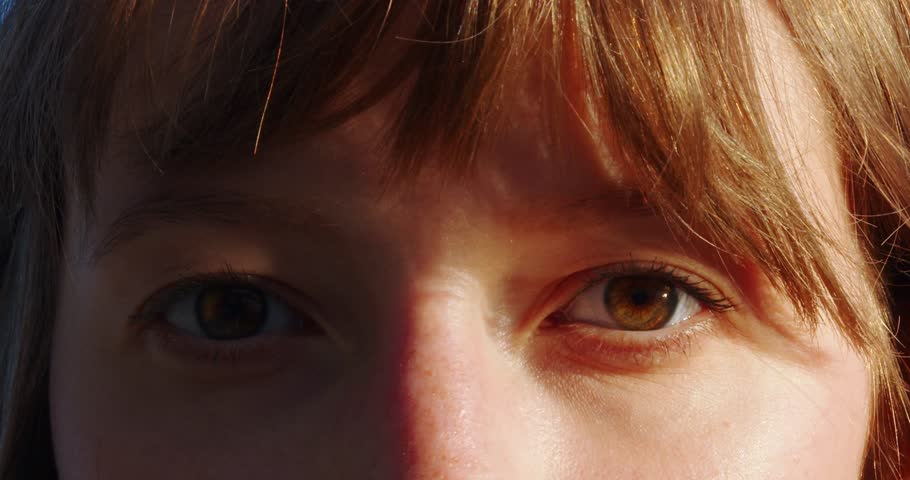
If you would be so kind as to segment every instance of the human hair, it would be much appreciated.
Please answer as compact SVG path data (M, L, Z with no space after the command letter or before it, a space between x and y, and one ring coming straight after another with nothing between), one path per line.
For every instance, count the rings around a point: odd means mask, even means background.
M617 150L633 177L649 201L682 236L695 235L743 262L754 262L791 300L809 330L822 318L831 318L848 342L868 362L874 395L864 477L900 479L910 426L907 403L909 329L901 318L910 312L910 6L903 0L778 0L772 3L806 64L829 117L855 236L853 245L836 245L821 229L826 220L804 210L801 194L792 186L765 112L753 45L755 32L745 18L751 2L640 0L539 1L471 0L421 2L422 18L409 22L407 2L289 0L285 2L168 2L35 0L14 2L0 24L0 338L0 478L53 478L54 472L48 401L51 342L67 215L92 215L93 179L107 141L131 141L161 172L205 158L203 167L213 168L221 151L255 151L292 125L298 133L331 129L409 85L395 122L382 132L389 147L391 181L406 182L426 166L419 153L430 147L448 152L441 166L457 176L484 169L474 155L482 141L498 131L505 76L528 68L528 58L547 51L546 75L557 85L559 72L574 71L584 94L570 101L593 130L609 125ZM363 67L379 45L392 42L397 51L383 72L364 81ZM113 117L119 97L136 98L146 119ZM842 268L857 272L857 284L836 274ZM167 31L156 30L153 18L171 18ZM861 252L862 264L848 259L852 248Z

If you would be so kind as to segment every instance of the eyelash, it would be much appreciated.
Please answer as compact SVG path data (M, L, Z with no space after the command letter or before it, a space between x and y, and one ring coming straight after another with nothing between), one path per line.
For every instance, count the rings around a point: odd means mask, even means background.
M596 370L646 370L678 357L687 357L698 339L714 330L716 323L709 321L713 316L699 320L685 320L682 324L664 329L642 332L614 330L575 321L567 317L566 311L580 294L601 281L612 278L630 275L650 276L667 281L691 296L714 315L736 309L734 302L705 280L687 271L664 262L655 260L648 262L623 262L579 273L569 281L572 294L567 301L560 301L561 307L549 314L541 329L542 333L551 340L556 339L561 344L563 356L571 359L571 365L587 365Z
M601 281L613 277L631 275L651 276L669 282L685 291L714 312L723 312L736 308L731 299L722 294L707 281L682 269L661 261L654 260L649 262L633 262L619 263L609 266L582 273L583 288L578 289L578 293Z
M226 265L223 270L214 272L204 272L186 276L153 293L142 305L137 313L130 317L136 320L142 320L151 315L160 315L169 301L188 295L198 289L213 285L230 284L256 284L257 275L239 272Z

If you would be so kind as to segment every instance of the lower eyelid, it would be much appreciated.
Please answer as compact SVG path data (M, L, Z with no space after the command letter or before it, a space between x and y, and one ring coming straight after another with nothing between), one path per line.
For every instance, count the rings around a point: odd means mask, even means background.
M280 370L301 357L303 350L303 340L289 338L285 336L266 334L234 341L217 341L188 335L162 322L152 322L139 332L142 347L154 357L158 363L184 374L207 380L216 380L222 376L229 378L233 381L245 376L261 377Z
M172 352L190 359L204 361L234 361L236 355L242 352L255 353L269 340L263 335L230 341L211 340L203 337L188 335L172 326L167 324L151 326L145 333L151 341L156 343L155 348L164 348ZM222 352L230 352L226 355L218 355Z
M686 358L697 348L700 341L713 334L719 320L713 312L702 311L683 323L666 329L649 332L631 332L612 330L606 330L602 327L579 323L565 323L553 322L540 328L540 335L547 344L549 349L555 349L559 356L566 362L587 367L596 371L629 371L646 370L674 363L677 359Z

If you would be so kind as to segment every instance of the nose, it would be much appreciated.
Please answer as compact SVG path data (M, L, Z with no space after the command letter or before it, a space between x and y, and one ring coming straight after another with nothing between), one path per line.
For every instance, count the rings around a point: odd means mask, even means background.
M445 288L425 290L410 296L403 304L399 334L386 358L388 367L384 375L389 400L386 407L393 437L388 454L398 459L399 479L497 479L524 478L515 469L521 463L515 454L522 449L515 440L522 438L514 387L517 379L506 353L497 343L486 314L484 302L477 289L463 286L459 288Z

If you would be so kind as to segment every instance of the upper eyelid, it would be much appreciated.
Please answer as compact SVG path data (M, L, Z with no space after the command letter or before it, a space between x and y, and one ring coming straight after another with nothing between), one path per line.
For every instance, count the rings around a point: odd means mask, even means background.
M586 272L589 276L584 284L568 302L560 310L567 308L586 290L597 283L610 278L626 275L657 275L676 284L694 296L700 301L707 302L713 310L722 312L736 309L736 304L714 284L700 275L695 274L686 269L659 260L645 261L633 261L612 263ZM711 287L702 287L703 283Z
M217 284L224 285L250 285L267 290L269 294L274 294L271 289L263 288L257 276L248 274L241 274L230 271L226 271L222 273L204 273L188 275L184 275L179 278L156 290L145 300L133 316L138 316L157 313L162 313L162 306L168 302L172 302L201 288ZM283 296L276 294L279 299L283 300Z

